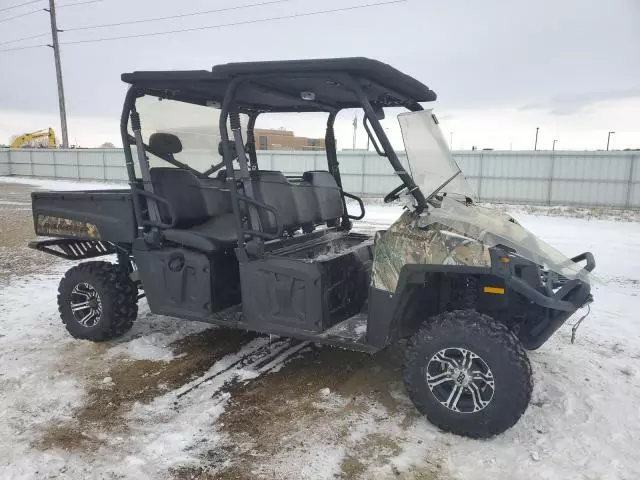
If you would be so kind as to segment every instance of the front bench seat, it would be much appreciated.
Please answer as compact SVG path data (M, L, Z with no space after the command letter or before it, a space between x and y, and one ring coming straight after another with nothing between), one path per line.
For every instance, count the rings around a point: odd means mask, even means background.
M315 222L319 224L332 222L343 216L345 212L344 207L341 190L332 174L327 171L305 171L302 177L304 182L312 186L312 190L316 197L316 202L317 208L315 214Z
M237 233L235 227L235 218L233 213L223 213L218 216L210 217L198 178L192 172L183 169L168 167L155 167L150 169L151 178L156 194L167 200L171 206L176 216L174 227L163 230L163 235L166 240L188 247L205 252L211 252L219 249L233 246L237 241ZM166 206L159 202L160 215L163 222L171 223L171 216Z

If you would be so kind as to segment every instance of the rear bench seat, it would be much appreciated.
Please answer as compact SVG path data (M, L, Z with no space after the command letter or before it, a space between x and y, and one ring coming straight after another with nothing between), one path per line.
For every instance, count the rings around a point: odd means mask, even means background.
M229 193L226 189L226 171L221 171L217 178L198 179L193 173L186 170L168 167L157 167L150 170L151 177L156 193L170 203L177 217L175 227L164 230L164 235L167 240L203 251L212 251L234 245L238 241ZM318 224L331 223L343 215L344 211L340 190L331 174L325 171L310 171L303 174L302 180L290 181L279 171L257 171L251 173L253 193L257 200L275 208L278 212L278 217L285 230L292 233L301 228L308 234ZM262 230L274 234L277 230L274 214L263 209L258 209ZM163 222L169 223L171 219L166 205L158 204Z

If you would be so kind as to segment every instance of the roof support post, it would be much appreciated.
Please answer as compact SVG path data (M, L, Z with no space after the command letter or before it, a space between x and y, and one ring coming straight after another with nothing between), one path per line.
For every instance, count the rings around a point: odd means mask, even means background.
M342 218L341 228L348 230L352 227L352 223L348 216L345 198L342 193L343 189L337 156L335 135L334 130L334 124L338 111L334 111L329 113L326 130L325 139L325 145L328 167L329 171L332 175L341 191L341 197L343 205L344 214Z
M132 128L134 135L138 160L143 184L143 189L151 194L155 194L153 185L150 174L149 162L146 153L142 136L140 117L134 106L131 109L130 115ZM147 207L150 221L156 224L162 223L158 205L155 199L151 198L147 198Z
M130 185L136 181L135 167L134 166L133 157L130 146L130 137L128 133L128 124L130 111L134 108L137 95L136 88L132 87L128 89L125 99L120 121L120 131L124 150L127 173Z
M240 200L237 188L233 165L233 155L230 145L230 141L227 126L227 122L232 113L230 112L238 87L243 79L237 77L230 82L225 92L224 99L222 103L219 122L220 134L222 140L223 154L223 160L225 164L227 174L226 181L230 194L238 241L236 253L239 262L247 262L248 258L243 223L242 213L240 207ZM244 156L244 150L242 149L238 152L241 169L241 180L245 189L245 193L253 199L251 182L246 165L246 158L240 159L240 156ZM257 221L257 216L252 213L256 210L251 205L247 204L247 209L251 213L249 221ZM235 120L232 124L237 147L237 137L234 126L240 128L238 119L237 126ZM258 228L258 225L252 223L248 229Z
M251 171L255 171L258 170L258 166L256 150L254 130L256 121L259 113L253 113L249 116L249 120L247 128L246 151L249 157L249 166Z
M381 146L385 153L395 172L401 179L409 191L414 197L417 203L417 211L420 212L426 207L426 200L422 192L416 184L410 174L404 168L398 158L384 130L379 121L367 96L364 92L359 84L350 75L344 74L339 76L343 84L349 88L358 98L372 128L380 142Z
M139 198L135 191L138 187L131 146L130 136L128 132L128 125L130 112L135 108L135 103L140 93L134 87L130 87L127 92L121 115L120 124L120 130L125 158L125 162L129 184L132 194L133 206L139 233L145 228L142 225L142 210Z

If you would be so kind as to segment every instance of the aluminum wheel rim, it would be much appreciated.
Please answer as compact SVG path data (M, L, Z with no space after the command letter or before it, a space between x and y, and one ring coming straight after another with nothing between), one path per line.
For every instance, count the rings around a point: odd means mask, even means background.
M495 390L495 382L493 374L487 363L478 355L470 350L463 348L454 347L442 349L432 356L426 367L426 381L431 392L438 402L449 410L459 413L476 413L486 408L492 401Z
M73 287L70 297L70 308L74 318L79 324L85 327L94 327L100 320L102 313L102 306L100 296L94 287L87 283L79 283Z

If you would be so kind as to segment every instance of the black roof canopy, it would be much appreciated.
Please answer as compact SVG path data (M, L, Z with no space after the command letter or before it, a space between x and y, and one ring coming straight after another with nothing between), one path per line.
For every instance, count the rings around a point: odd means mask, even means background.
M122 74L122 80L151 95L204 105L211 102L222 102L227 88L232 80L240 76L243 80L235 96L237 108L242 111L327 111L360 107L360 102L355 94L339 80L341 75L348 74L360 85L373 106L405 106L435 100L437 95L422 83L384 63L366 58L345 58L231 63L214 66L211 71L144 71ZM302 92L312 92L316 98L312 101L302 99Z

